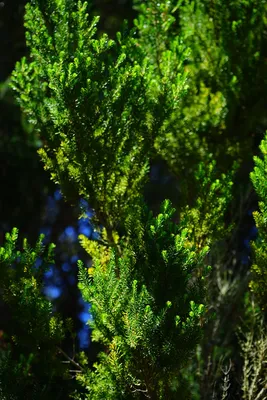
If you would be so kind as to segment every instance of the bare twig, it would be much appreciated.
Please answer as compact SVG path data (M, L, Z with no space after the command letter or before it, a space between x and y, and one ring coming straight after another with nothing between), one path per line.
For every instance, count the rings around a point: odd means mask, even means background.
M76 369L75 372L81 372L83 371L83 368L75 361L64 352L61 348L57 347L58 351L68 360L67 362L71 363L73 365L77 368L78 368L78 371Z

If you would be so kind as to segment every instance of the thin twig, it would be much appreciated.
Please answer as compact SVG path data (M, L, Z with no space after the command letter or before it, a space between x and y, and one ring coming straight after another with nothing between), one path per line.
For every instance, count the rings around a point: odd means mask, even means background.
M67 355L68 354L64 352L61 348L57 347L58 351L72 364L77 368L78 368L79 372L82 372L83 370L83 369L80 365Z

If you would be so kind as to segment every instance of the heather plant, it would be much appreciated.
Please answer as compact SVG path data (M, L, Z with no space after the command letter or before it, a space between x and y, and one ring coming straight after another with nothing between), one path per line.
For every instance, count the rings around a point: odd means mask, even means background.
M46 247L42 244L43 236L40 237L34 247L30 247L26 239L22 243L22 250L18 250L18 231L15 227L11 233L7 233L4 246L0 248L0 281L1 293L4 303L8 307L9 319L1 334L0 381L0 391L9 399L19 399L22 392L26 398L44 398L54 396L51 390L51 384L56 384L58 377L67 376L68 372L57 355L66 327L60 317L52 313L52 304L47 300L42 292L43 288L43 274L53 261L53 244Z
M267 279L266 270L266 203L266 166L265 168L267 154L266 139L266 135L260 144L261 156L255 156L254 159L255 165L254 169L251 173L251 179L259 199L259 210L254 212L255 223L258 230L258 238L252 245L254 255L252 267L253 278L250 283L251 290L254 293L262 307L265 309L266 303L266 277Z
M55 364L60 353L76 368L78 388L71 395L77 399L161 399L214 398L220 366L227 364L222 359L222 343L230 355L229 340L237 324L237 317L227 323L234 302L240 303L247 284L246 279L238 286L238 272L232 280L235 248L233 242L238 231L238 215L235 211L241 197L239 191L241 186L235 176L255 148L251 131L264 124L264 101L266 94L264 46L266 39L266 1L237 2L163 1L133 2L138 14L131 31L125 22L115 39L99 33L98 18L89 15L87 2L68 0L31 0L25 8L26 39L29 55L16 64L10 81L19 104L33 131L39 134L43 144L38 152L53 181L59 185L65 200L76 206L82 197L93 209L94 241L81 234L79 242L93 261L89 268L79 260L79 288L83 297L91 306L92 320L88 322L92 331L91 339L103 345L98 360L92 368L83 352L74 360L62 351L58 344L63 338L63 322L51 314L51 305L41 294L42 267L35 269L36 257L44 258L40 240L33 254L25 244L26 259L21 262L34 293L29 296L35 307L25 320L30 327L34 317L37 331L22 332L18 339L23 341L26 333L31 346L48 330L47 341ZM154 164L160 161L167 166L167 178L171 173L178 184L173 204L166 198L157 210L145 196ZM255 247L257 267L252 267L261 277L261 283L250 283L256 293L264 280L264 240L260 238ZM256 190L264 198L264 163L259 157L252 178ZM222 399L230 393L230 370L224 369L221 392ZM8 257L15 260L17 255L14 245L17 232L7 238ZM21 278L14 273L10 287L15 291L20 290ZM264 199L256 221L258 228L264 225ZM38 360L40 350L37 345L29 359ZM18 351L24 358L27 351L22 346ZM3 276L10 265L4 263ZM19 309L20 303L14 302L14 308ZM254 106L251 99L260 99ZM55 370L47 366L49 374ZM214 367L209 369L211 359Z

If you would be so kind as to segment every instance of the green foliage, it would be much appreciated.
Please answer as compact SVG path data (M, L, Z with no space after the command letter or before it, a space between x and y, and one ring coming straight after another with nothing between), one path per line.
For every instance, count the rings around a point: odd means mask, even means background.
M0 387L3 394L9 398L19 399L23 391L26 398L45 398L52 395L49 386L57 376L64 376L65 370L57 357L57 348L64 336L63 323L59 317L52 314L52 304L42 295L43 273L53 261L53 244L46 249L42 243L43 235L39 238L34 248L30 247L25 239L23 243L23 251L17 250L18 231L15 227L11 233L7 233L4 246L0 248L0 285L2 297L10 316L9 322L2 333L4 342L4 348L1 352L0 363ZM36 261L41 260L41 265L37 268Z
M186 205L190 197L187 192L188 186L185 182L185 178L190 176L192 183L189 188L193 191L193 186L194 172L199 161L202 159L200 154L204 155L202 146L196 131L188 122L188 118L192 118L190 110L186 116L183 115L182 103L187 99L190 92L190 87L188 84L190 77L185 67L190 57L190 47L185 45L184 38L179 29L179 19L177 11L181 2L166 1L160 2L152 0L145 4L137 0L133 3L138 11L138 17L135 21L135 25L138 29L139 38L138 39L139 46L144 49L152 65L154 73L154 78L158 85L161 81L165 88L160 104L160 109L158 112L165 113L167 117L160 128L159 134L155 139L155 145L156 153L166 161L170 167L181 180L184 186L181 192L181 197L185 198L184 203ZM178 98L179 102L173 103L170 94L175 90L183 90L183 96ZM181 77L186 80L184 87L178 82ZM169 100L166 104L172 107L164 107L166 95ZM188 100L192 104L192 98ZM184 204L181 198L180 203Z
M223 154L239 151L237 144L245 134L255 128L255 122L261 123L265 107L266 95L266 78L262 79L265 75L266 68L265 55L267 12L267 5L266 1L251 0L247 1L228 1L218 0L213 2L196 0L196 1L184 1L181 10L180 18L181 28L186 43L192 49L189 67L193 81L199 90L200 98L203 90L210 92L205 105L210 116L203 128L206 133L213 131L213 135L209 135L209 147L214 143L218 145L215 135L224 134L224 144L229 145L225 148L219 147L216 154L223 150ZM247 150L243 139L242 152ZM248 134L244 140L249 141ZM197 118L200 123L201 118Z
M247 161L255 147L253 133L256 127L266 125L264 118L266 99L266 42L267 4L265 0L229 1L159 1L134 2L138 14L131 32L125 24L114 40L98 33L98 17L89 19L87 2L68 0L33 0L26 6L25 25L29 56L18 62L11 78L11 86L16 92L18 101L34 132L38 132L44 144L39 153L53 180L59 184L66 199L75 204L81 196L88 201L96 215L94 222L100 238L93 242L81 234L80 243L92 258L92 266L87 270L79 261L80 287L84 299L92 305L92 339L104 345L105 351L100 353L98 362L90 369L84 354L80 355L81 367L77 378L84 390L74 393L75 399L170 399L211 396L210 388L217 379L223 349L209 343L202 333L222 334L228 321L220 322L227 298L237 299L237 280L215 280L216 274L208 277L210 258L216 266L216 273L230 277L234 265L234 249L230 249L230 262L225 262L226 244L237 216L225 217L231 200L234 174L239 165ZM38 256L44 256L40 240L33 251L25 244L24 253L15 253L15 230L1 254L4 259L24 267L14 269L5 263L2 274L5 301L16 310L21 332L13 338L14 346L21 346L22 359L15 358L21 375L31 373L32 365L39 365L42 353L39 348L45 332L50 332L43 346L49 345L51 357L56 354L55 342L62 340L63 323L51 316L51 306L40 294L43 269L32 268ZM255 214L260 236L254 247L255 257L253 289L266 302L265 187L265 161L267 146L264 140L261 147L264 159L257 158L252 180L261 201L260 212ZM151 165L158 159L163 160L180 185L174 208L166 199L154 217L150 206L143 201ZM206 394L193 373L196 363L207 378L210 360L214 360L213 375ZM228 397L229 372L224 372L221 398ZM210 331L205 331L208 317L214 308L219 312L218 322L210 321ZM191 360L198 343L198 359ZM36 350L31 353L24 350L33 345ZM53 367L48 367L49 374L54 374ZM207 296L207 281L210 291Z
M259 211L254 212L254 218L259 234L257 240L251 245L254 253L253 265L252 266L253 278L250 284L252 290L256 295L263 308L266 308L267 294L267 290L266 286L267 280L267 268L266 270L267 262L267 213L266 200L267 192L266 173L267 151L267 137L266 135L260 146L262 157L254 157L255 166L253 171L251 174L251 179L259 199Z
M25 21L27 43L31 50L30 60L23 59L17 65L12 77L12 87L20 94L19 103L29 119L45 138L47 144L39 152L54 181L60 183L62 191L68 199L73 200L81 196L89 199L91 206L95 209L98 220L106 226L108 232L123 224L132 208L137 207L139 196L147 176L149 156L153 151L153 144L168 113L179 101L185 77L172 73L174 65L177 73L181 68L180 49L176 46L162 57L170 57L169 63L162 60L161 74L165 82L154 76L154 71L143 51L133 36L119 33L116 41L111 40L104 34L100 39L96 38L97 17L89 22L86 3L70 1L50 1L45 4L41 0L27 5ZM38 21L38 36L36 32L36 21Z
M195 201L194 207L187 206L182 212L181 215L184 219L183 223L190 233L190 236L198 248L201 248L207 244L213 243L227 236L231 231L233 227L232 225L226 226L224 217L232 197L232 189L234 172L238 168L235 164L232 171L226 175L227 174L221 174L220 179L217 178L216 163L213 159L208 164L200 163L197 171L195 175L197 181L199 185L198 195Z
M107 398L111 399L140 398L144 395L159 399L176 398L180 382L178 378L181 369L188 359L201 335L201 321L205 313L205 307L201 302L203 298L205 267L204 258L209 248L203 248L200 252L188 239L186 229L182 229L171 221L174 210L167 200L162 206L161 213L155 218L150 214L145 222L143 235L138 241L135 236L129 237L129 247L120 257L112 250L110 260L104 265L101 261L95 262L91 277L80 263L80 288L85 300L91 303L93 316L92 329L92 339L104 343L108 351L101 355L101 361L95 365L95 371L90 371L79 379L89 388L88 398L97 399ZM198 274L201 268L202 274Z
M188 88L186 96L181 99L179 113L173 113L161 135L157 136L157 150L179 177L187 176L192 188L194 166L201 160L206 161L208 153L217 160L220 168L225 173L234 160L250 160L252 148L256 150L255 143L256 130L262 126L266 128L265 114L266 98L266 41L267 5L266 1L251 0L245 1L216 0L211 2L207 0L183 0L185 1L150 2L157 11L157 17L150 19L152 24L162 31L164 25L162 18L168 20L166 34L161 42L161 46L170 45L173 37L179 38L181 44L192 50L187 55L185 66L188 78ZM145 38L147 47L151 52L150 38L148 34L149 24L146 19L144 24L147 30L143 29L142 33ZM141 9L147 13L145 3Z

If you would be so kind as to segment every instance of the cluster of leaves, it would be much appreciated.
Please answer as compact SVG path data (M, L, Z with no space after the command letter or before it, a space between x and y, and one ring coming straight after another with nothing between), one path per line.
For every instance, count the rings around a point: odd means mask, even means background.
M254 157L255 165L253 172L251 174L251 178L256 192L259 198L259 211L254 212L255 223L259 233L257 240L251 244L254 254L254 261L252 266L253 278L250 284L252 290L255 294L260 302L263 308L266 308L267 296L267 289L266 285L267 281L267 272L266 268L267 262L267 214L266 201L267 189L266 174L267 152L267 137L266 135L260 146L262 157L258 156Z
M251 157L251 150L255 151L262 134L262 129L266 129L265 109L266 101L266 46L267 2L254 0L244 1L217 0L212 2L204 0L186 0L178 2L179 8L176 1L162 2L160 8L166 3L172 12L166 15L165 11L161 10L171 24L165 44L174 36L179 36L182 44L191 49L186 60L185 70L188 74L188 90L181 102L179 114L174 113L170 119L164 133L157 138L157 148L161 155L178 175L187 174L189 180L193 183L192 168L199 160L205 160L210 153L215 157L224 173L232 164L233 160L241 160L247 163ZM149 42L148 34L145 41ZM147 22L143 25L148 26Z
M100 259L95 262L89 276L81 263L80 266L80 288L85 300L92 304L93 328L92 339L103 343L106 347L107 351L101 355L101 362L95 365L96 371L90 371L79 379L89 388L89 398L96 399L107 398L112 399L141 398L145 394L150 397L163 398L176 398L179 385L178 377L180 370L192 352L201 335L200 319L204 318L205 307L201 302L204 296L203 278L206 270L204 261L208 248L204 248L199 251L188 239L186 229L179 227L170 220L175 211L167 200L162 206L161 213L155 218L150 214L144 225L143 236L138 240L134 235L129 238L129 244L126 251L119 257L113 249L107 262L103 263Z
M153 143L163 124L169 109L178 103L185 78L172 72L174 65L176 72L181 69L180 48L176 46L170 51L163 52L163 57L160 76L154 76L154 69L136 40L125 32L117 34L117 41L110 40L105 33L100 39L96 39L96 17L89 23L86 3L61 0L45 2L39 1L27 5L25 21L27 43L31 51L31 60L22 59L12 76L12 87L20 93L19 103L29 119L46 139L46 145L39 151L46 167L50 170L54 181L60 184L63 194L72 201L81 196L88 200L95 211L99 222L105 225L109 234L126 220L132 208L136 208L148 170L149 157L153 149ZM171 55L169 64L163 60ZM38 36L36 32L36 21L38 21Z
M53 244L45 248L42 242L43 236L39 238L34 248L30 247L26 240L23 241L23 251L17 250L18 231L15 227L11 233L7 233L4 246L0 248L0 279L1 295L9 316L7 323L1 332L0 386L2 392L7 398L18 399L23 391L25 398L47 398L48 395L56 398L50 390L50 384L65 375L67 378L67 371L57 356L57 348L64 337L64 328L60 317L52 313L52 305L42 293L43 285L43 274L53 261Z

